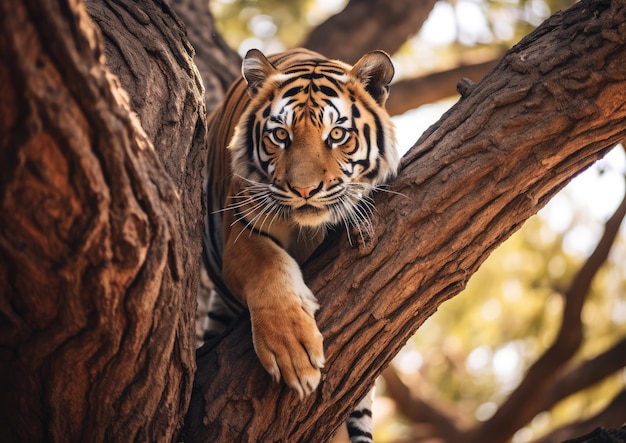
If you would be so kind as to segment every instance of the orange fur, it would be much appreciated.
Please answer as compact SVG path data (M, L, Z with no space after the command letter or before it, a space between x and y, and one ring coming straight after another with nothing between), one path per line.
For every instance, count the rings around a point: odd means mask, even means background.
M254 347L262 365L276 381L282 379L302 397L311 393L318 385L324 364L323 339L314 320L317 301L303 280L299 265L324 240L326 224L367 222L367 210L356 207L379 184L395 173L398 162L392 125L383 107L394 68L383 52L368 53L353 67L337 61L328 61L318 54L305 50L296 50L266 59L260 52L253 50L244 58L243 71L245 81L239 80L228 92L225 104L215 110L209 119L210 204L225 209L222 226L223 250L222 279L229 291L247 307L251 316Z

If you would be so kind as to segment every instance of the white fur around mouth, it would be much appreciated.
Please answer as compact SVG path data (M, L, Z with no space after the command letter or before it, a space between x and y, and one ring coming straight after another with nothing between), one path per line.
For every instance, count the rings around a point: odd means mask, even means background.
M308 204L306 204L297 208L292 208L290 215L294 222L302 226L316 227L328 223L331 218L330 213L327 208L322 208Z
M307 214L316 215L326 211L327 210L308 204L306 204L292 210L297 213L300 214Z

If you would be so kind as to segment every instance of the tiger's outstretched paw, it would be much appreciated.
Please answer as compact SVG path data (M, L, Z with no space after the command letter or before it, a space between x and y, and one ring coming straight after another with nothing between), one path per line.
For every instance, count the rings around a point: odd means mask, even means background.
M254 347L261 364L277 383L282 378L287 385L297 392L301 399L313 392L319 384L321 376L321 370L325 363L323 348L323 338L317 327L314 318L300 306L295 303L288 308L282 307L264 308L251 310L252 327Z

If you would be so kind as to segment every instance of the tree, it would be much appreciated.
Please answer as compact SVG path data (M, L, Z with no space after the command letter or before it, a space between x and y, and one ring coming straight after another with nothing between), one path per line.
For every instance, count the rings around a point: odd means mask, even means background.
M593 252L576 274L563 294L565 306L559 329L553 342L543 354L530 366L524 378L498 409L492 417L484 422L473 426L453 406L438 399L430 400L423 393L423 381L417 379L414 385L407 385L392 367L386 369L383 374L389 394L394 398L403 414L413 422L430 426L416 426L415 435L408 441L427 441L438 438L451 442L506 441L519 429L539 413L548 410L565 397L596 383L626 366L626 337L619 340L605 351L590 359L579 363L572 360L583 344L584 330L581 315L585 301L590 298L592 283L601 268L606 262L626 213L626 195L613 215L605 224L604 234ZM568 424L541 438L536 442L546 442L562 441L573 436L583 434L596 427L605 426L620 427L624 422L623 412L626 407L626 393L622 390L600 412L589 418Z
M80 3L23 1L1 6L0 81L2 197L1 251L2 379L8 382L7 396L2 401L1 434L24 440L53 439L97 440L108 439L171 440L176 437L191 396L185 436L187 440L280 439L319 441L326 439L410 335L442 302L458 293L486 256L573 177L625 137L624 6L618 1L587 1L555 16L508 52L498 66L478 85L462 82L463 99L421 138L404 160L399 177L389 186L396 193L377 198L375 237L353 249L344 237L304 268L323 306L317 318L327 344L327 372L318 392L300 404L284 387L272 385L254 357L245 320L220 341L204 347L197 357L198 369L193 387L192 321L198 276L204 99L182 25L166 4L92 3L88 9L109 41L105 66L101 38ZM112 69L130 96L129 101L108 69Z
M192 60L192 50L179 19L163 4L93 4L109 20L129 18L128 27L111 35L120 46L107 57L123 81L134 85L124 90L104 63L102 38L82 3L34 1L1 3L0 68L2 200L0 262L2 391L0 433L7 441L65 440L70 441L132 440L159 441L174 440L187 409L195 365L193 335L189 325L193 322L202 224L199 171L204 161L205 116L203 89ZM125 90L133 96L132 106Z

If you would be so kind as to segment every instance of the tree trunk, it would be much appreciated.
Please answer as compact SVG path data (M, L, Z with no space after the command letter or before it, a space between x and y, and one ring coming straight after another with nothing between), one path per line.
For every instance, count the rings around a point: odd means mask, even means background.
M395 193L376 196L375 237L353 249L345 237L304 267L307 280L322 306L316 318L325 338L327 364L319 390L301 403L286 387L273 385L256 360L249 335L249 322L242 321L219 342L210 342L198 352L198 367L189 415L186 420L186 441L325 441L405 342L442 302L459 293L485 258L575 176L626 136L626 12L623 2L598 0L581 2L566 12L557 14L508 52L498 66L478 85L462 84L463 99L426 133L404 159L402 171L389 188Z
M188 37L196 52L195 62L202 78L206 91L206 103L207 113L211 111L223 98L226 91L230 85L241 73L241 59L237 53L227 46L222 37L218 34L208 7L208 0L171 0L171 6L186 25Z
M107 57L132 97L133 115L127 94L106 67L101 38L81 3L26 0L0 3L0 258L0 378L3 383L0 405L0 433L4 441L171 441L176 437L188 404L195 365L192 328L198 279L199 240L202 225L200 169L204 160L205 115L202 89L181 23L163 3L92 3L91 10L113 45L107 46Z

